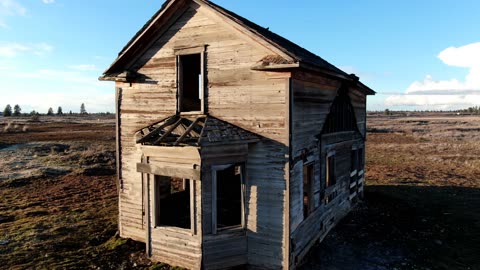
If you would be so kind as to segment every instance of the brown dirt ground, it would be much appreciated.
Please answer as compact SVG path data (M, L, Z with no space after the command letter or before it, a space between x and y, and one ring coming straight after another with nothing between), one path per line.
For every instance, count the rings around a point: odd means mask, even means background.
M363 202L334 229L323 242L317 245L303 264L304 269L480 269L480 155L480 117L447 115L373 116L369 118L367 145L367 184ZM114 118L108 117L89 116L85 117L40 117L40 121L33 121L29 118L0 119L0 151L12 145L36 142L69 144L71 150L52 154L37 160L48 165L77 166L83 169L60 174L53 174L0 181L0 269L168 269L164 264L153 265L144 257L144 244L116 237L117 221L117 200L114 174L86 173L96 161L104 168L112 168L113 162L94 154L101 151L109 158L115 143ZM9 133L4 129L11 121Z

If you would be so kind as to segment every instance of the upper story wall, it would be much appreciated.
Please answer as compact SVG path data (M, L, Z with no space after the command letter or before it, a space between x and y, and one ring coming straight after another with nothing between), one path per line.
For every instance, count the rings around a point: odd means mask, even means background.
M291 144L292 152L292 159L300 155L304 152L316 147L316 140L315 136L321 132L330 110L332 103L336 97L338 92L342 85L341 80L326 77L315 73L303 71L295 71L292 75L292 110L291 114L292 120L292 140ZM348 93L350 100L355 112L355 116L360 133L365 137L366 125L366 95L356 88L349 88Z
M177 72L175 50L181 48L187 48L199 46L206 46L205 54L206 96L206 110L209 114L271 139L287 143L285 132L285 117L287 110L286 99L289 73L274 73L251 70L251 66L264 57L273 53L241 34L207 9L192 3L170 28L162 34L146 52L134 63L133 68L146 77L148 82L124 88L124 93L132 92L130 107L125 102L123 113L156 114L157 118L175 113L177 104L176 96L177 92Z

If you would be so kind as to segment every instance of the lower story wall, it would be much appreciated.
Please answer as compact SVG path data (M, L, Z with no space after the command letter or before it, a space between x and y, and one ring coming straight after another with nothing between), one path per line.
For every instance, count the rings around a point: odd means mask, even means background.
M315 243L319 240L321 241L336 224L351 210L355 203L355 198L351 196L351 183L352 149L356 147L363 146L363 140L358 133L350 132L346 132L341 134L337 133L322 136L321 140L316 148L304 153L304 157L297 160L291 171L290 197L291 225L292 229L290 235L290 267L293 268L301 261ZM312 197L314 209L308 216L304 217L303 212L304 187L303 186L303 164L314 164L314 176L312 188ZM334 155L335 184L326 187L327 155ZM295 209L291 208L295 205Z

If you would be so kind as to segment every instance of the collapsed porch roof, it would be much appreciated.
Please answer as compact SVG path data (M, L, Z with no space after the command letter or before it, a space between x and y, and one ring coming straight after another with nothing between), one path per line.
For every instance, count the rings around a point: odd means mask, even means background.
M208 115L173 115L151 125L145 127L137 132L137 138L140 137L137 141L138 144L154 146L195 146L199 147L211 144L231 144L256 142L260 140L260 137L248 131L229 123Z

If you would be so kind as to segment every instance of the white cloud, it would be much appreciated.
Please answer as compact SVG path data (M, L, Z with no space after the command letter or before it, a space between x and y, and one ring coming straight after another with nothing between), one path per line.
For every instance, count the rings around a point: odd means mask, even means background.
M427 107L433 108L435 107L439 107L443 109L454 108L458 108L474 106L478 106L480 103L480 95L394 95L386 98L385 103L388 106L404 106Z
M53 47L46 43L27 44L13 43L6 43L4 44L0 44L0 57L12 58L22 54L33 54L38 56L42 56L49 52L53 51Z
M75 70L84 71L95 71L99 69L94 65L92 64L81 64L79 65L73 65L67 66L70 68Z
M42 0L42 2L46 4L50 4L55 3L55 0Z
M422 81L414 81L406 90L405 95L396 95L387 97L386 101L386 105L393 106L397 105L402 106L426 106L448 108L463 106L480 105L480 42L478 42L459 47L449 47L439 53L437 57L445 64L449 66L468 68L468 73L464 79L453 78L448 80L435 80L432 75L426 75Z
M16 16L22 16L26 15L27 11L24 7L15 0L0 0L0 27L8 29L8 25L5 21L6 16L7 17Z

